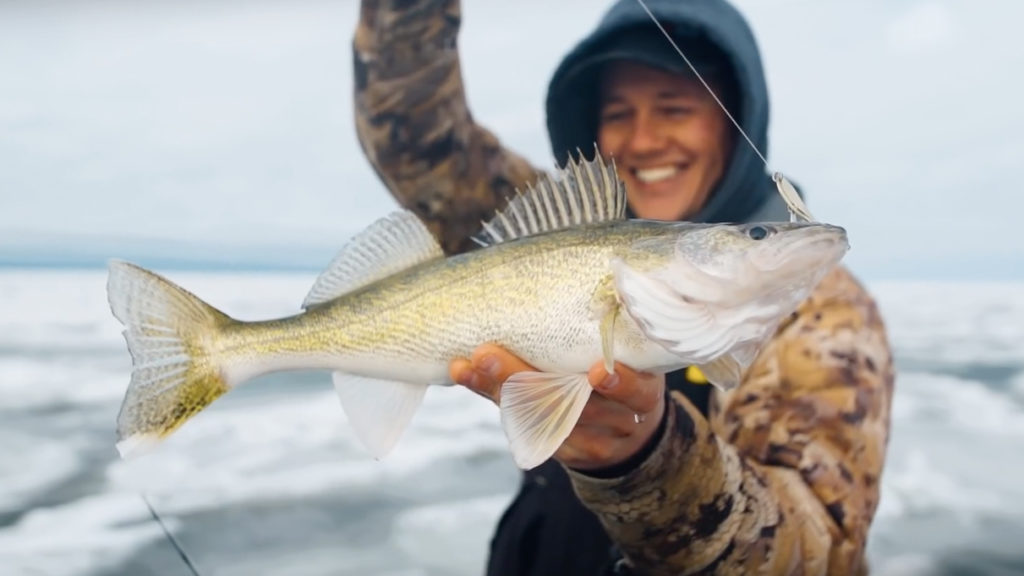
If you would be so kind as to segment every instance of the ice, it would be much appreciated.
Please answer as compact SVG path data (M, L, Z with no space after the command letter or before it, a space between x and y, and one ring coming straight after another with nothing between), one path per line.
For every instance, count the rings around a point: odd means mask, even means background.
M58 507L32 510L15 525L0 531L0 564L7 573L53 576L87 574L94 570L115 565L139 546L163 536L159 526L152 521L143 501L138 495L111 493L105 493L84 498ZM173 530L175 526L173 520L167 520L168 528Z
M1024 440L1024 407L1011 399L1007 391L997 390L980 382L947 375L911 372L899 374L897 392L893 405L894 418L901 422L916 421L942 422L944 426L965 435L1006 437Z
M420 564L442 574L470 576L481 572L486 563L486 556L495 523L511 500L510 494L465 500L448 501L408 510L395 520L394 537L397 547L415 559ZM450 554L450 544L453 540L460 542L463 552L457 555Z
M871 574L878 576L932 576L939 571L938 564L935 559L923 554L902 554L887 558L871 565Z
M0 512L18 510L34 496L71 477L82 468L83 464L77 452L75 444L63 439L51 439L17 430L0 428L0 504Z
M373 518L386 538L372 548L346 547L348 558L339 558L335 549L344 542L323 542L252 556L200 549L216 573L239 574L272 565L290 573L311 575L362 572L401 574L478 574L493 527L518 481L495 405L461 388L430 388L421 408L391 454L378 462L355 439L326 372L269 376L247 384L221 398L146 455L121 461L114 450L114 422L128 378L128 354L105 300L105 271L90 271L0 271L0 507L12 524L0 527L0 566L27 573L83 576L150 552L147 545L163 537L141 503L145 493L175 530L191 530L193 546L203 541L207 521L228 510L258 510L273 503L323 503L336 515L327 525L346 532L369 512L358 507L366 498L389 509ZM1024 529L1024 460L1020 456L1024 442L1024 287L1011 285L884 283L876 288L897 354L898 369L891 441L871 548L874 572L898 576L927 574L958 549L1010 546ZM226 312L248 320L294 313L312 282L314 274L171 272L166 275ZM93 489L75 484L87 476Z
M121 352L124 348L122 327L113 316L108 305L106 290L106 272L97 270L67 271L0 269L0 294L7 303L0 318L0 349L15 346L25 350ZM301 302L314 282L315 274L289 274L267 273L243 274L221 274L156 270L153 271L182 286L210 304L241 320L265 319L292 314L301 310Z
M1012 382L1010 390L1011 394L1020 402L1024 405L1024 368L1015 377Z
M126 358L119 362L109 355L96 355L60 356L44 355L7 358L0 362L0 394L5 400L0 410L26 409L63 404L100 404L120 401L129 380L130 362ZM123 370L122 374L113 373L111 368Z
M908 373L900 376L893 405L894 428L884 475L883 492L878 513L882 519L938 513L948 515L961 524L970 525L993 516L1011 518L1024 516L1024 486L1017 480L1024 471L1024 458L1020 457L1024 436L1024 407L981 383L937 374Z
M364 487L409 477L426 471L439 460L467 458L480 453L505 450L507 445L499 424L496 408L466 390L430 389L423 406L391 454L378 462L356 440L333 391L308 395L257 406L246 405L203 412L151 452L139 458L113 463L108 472L112 485L120 489L151 492L167 498L163 501L177 511L192 511L239 502L258 500L264 496L293 497L314 494L337 486Z
M904 360L929 360L944 363L991 362L1014 362L1024 365L1024 284L1011 282L999 283L956 282L938 283L916 282L879 282L870 286L879 303L898 357Z
M1004 502L1000 496L984 488L977 487L956 478L930 460L926 453L916 449L894 466L887 476L878 513L880 519L917 515L922 516L938 512L951 513L966 527L971 527L983 516L1004 514L1013 515L1017 513L1013 503Z

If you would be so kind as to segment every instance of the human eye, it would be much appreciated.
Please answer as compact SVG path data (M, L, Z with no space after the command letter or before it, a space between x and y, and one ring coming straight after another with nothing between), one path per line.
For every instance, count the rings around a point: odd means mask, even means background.
M608 107L603 109L600 114L600 119L602 123L609 123L625 121L630 117L630 111L624 107Z
M689 116L695 112L695 107L683 104L669 104L667 105L663 105L660 109L662 115L669 118L684 118Z

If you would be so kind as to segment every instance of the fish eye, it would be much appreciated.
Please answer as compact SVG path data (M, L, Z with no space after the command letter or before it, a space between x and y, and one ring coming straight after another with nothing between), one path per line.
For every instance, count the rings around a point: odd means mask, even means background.
M765 238L770 234L770 230L764 226L756 225L750 228L749 228L747 233L750 238L754 240L760 240Z

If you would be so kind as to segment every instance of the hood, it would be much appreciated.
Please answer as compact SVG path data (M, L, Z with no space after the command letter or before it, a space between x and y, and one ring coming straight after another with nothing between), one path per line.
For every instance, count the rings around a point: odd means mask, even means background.
M559 166L564 166L570 155L595 149L598 110L598 86L601 63L614 58L629 58L670 70L692 75L691 71L637 0L619 0L606 13L594 31L580 42L561 62L550 81L546 103L547 126L553 153ZM734 7L724 0L645 0L648 7L698 70L721 77L724 73L731 81L736 97L730 112L757 147L766 155L768 146L769 98L757 42L746 20ZM765 211L772 195L778 195L762 161L742 136L738 136L727 169L703 208L692 220L700 222L745 222ZM727 63L728 70L721 70L723 61Z

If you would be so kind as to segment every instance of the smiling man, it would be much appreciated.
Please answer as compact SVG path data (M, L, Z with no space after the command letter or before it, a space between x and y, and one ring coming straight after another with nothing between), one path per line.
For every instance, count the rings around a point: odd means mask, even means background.
M606 45L567 68L557 85L551 105L557 107L559 92L578 91L593 93L596 83L598 98L596 143L603 154L615 158L619 172L629 191L629 204L635 216L642 218L681 220L696 216L725 172L733 149L735 129L715 98L720 98L724 105L735 107L737 87L731 71L722 67L726 57L707 42L692 40L685 43L687 49L697 60L690 59L702 74L700 79L662 36L648 25L635 30L621 33ZM714 96L699 80L709 83ZM559 110L551 114L572 114Z
M698 370L684 370L661 377L638 373L620 364L607 376L599 359L588 375L595 390L574 430L551 461L524 473L520 492L501 520L492 543L488 574L704 573L845 574L866 572L865 545L879 497L879 480L885 457L893 379L892 360L883 324L873 300L844 268L829 274L760 353L736 391L713 393ZM550 83L546 104L548 132L557 163L597 146L604 157L613 159L627 190L629 215L640 218L710 222L781 221L789 215L757 153L740 137L724 111L635 0L620 0L559 65ZM461 79L456 40L461 17L458 0L363 0L354 43L357 128L366 155L398 201L420 215L450 253L471 249L469 237L517 188L534 180L539 172L471 119ZM724 0L648 0L648 4L755 145L767 154L769 99L756 40L743 17ZM471 357L451 363L451 379L496 402L508 376L531 367L502 349L483 343Z

